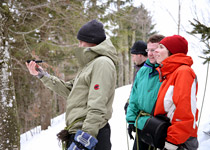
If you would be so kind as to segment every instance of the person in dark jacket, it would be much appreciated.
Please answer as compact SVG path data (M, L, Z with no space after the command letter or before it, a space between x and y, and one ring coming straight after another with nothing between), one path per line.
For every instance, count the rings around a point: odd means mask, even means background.
M132 60L134 64L134 71L135 69L133 80L134 82L135 78L135 77L140 68L142 67L145 62L147 58L147 54L146 50L147 48L147 44L144 42L140 40L138 41L136 41L133 45L130 51Z
M130 51L132 60L134 64L134 71L133 82L134 82L136 75L139 70L143 65L145 62L147 58L147 54L146 49L147 49L147 45L144 41L138 40L140 41L136 41L133 45ZM124 107L125 113L127 112L127 108L129 103L129 99L128 99Z
M132 89L130 97L129 104L127 110L126 119L129 125L128 126L128 132L131 139L134 139L132 135L132 132L137 132L133 147L133 150L146 150L150 149L150 146L142 141L141 138L141 131L143 128L149 116L140 116L139 118L139 113L142 111L151 114L153 110L154 105L156 101L159 88L161 84L159 80L159 75L155 68L159 66L156 62L154 55L154 52L157 47L158 49L159 42L165 37L162 35L153 35L148 39L147 46L148 58L142 67L138 72L135 79Z
M116 73L117 55L116 50L110 39L106 39L104 28L102 23L96 20L91 20L81 27L77 35L77 39L79 40L79 47L76 49L75 54L80 64L80 70L74 80L66 82L54 76L48 74L39 66L33 61L26 63L30 73L33 75L38 76L45 86L62 96L67 100L66 109L66 128L58 134L58 138L62 140L66 150L80 150L84 149L107 150L111 150L110 133L111 135L110 127L108 122L112 115L112 107L115 91L116 77L117 79Z

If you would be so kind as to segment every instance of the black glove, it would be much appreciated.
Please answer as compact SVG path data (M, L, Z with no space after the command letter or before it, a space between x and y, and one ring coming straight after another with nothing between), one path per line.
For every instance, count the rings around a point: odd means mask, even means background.
M124 107L125 113L126 115L127 113L127 108L129 104L130 103L126 102Z
M134 124L129 124L128 127L128 132L130 139L134 139L133 134L132 136L132 132L135 132L135 128Z

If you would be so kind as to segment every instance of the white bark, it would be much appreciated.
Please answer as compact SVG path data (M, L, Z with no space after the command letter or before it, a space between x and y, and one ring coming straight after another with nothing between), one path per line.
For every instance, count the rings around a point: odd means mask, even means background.
M12 73L12 68L10 54L9 50L8 35L7 28L8 30L7 23L8 19L6 15L1 15L0 24L0 142L0 149L3 150L19 150L20 148L20 140L19 127L17 115L16 99L15 96L14 83Z

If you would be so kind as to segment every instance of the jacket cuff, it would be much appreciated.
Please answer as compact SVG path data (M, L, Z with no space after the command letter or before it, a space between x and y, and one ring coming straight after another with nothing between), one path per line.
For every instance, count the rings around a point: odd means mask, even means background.
M129 125L130 124L135 124L135 121L127 121Z

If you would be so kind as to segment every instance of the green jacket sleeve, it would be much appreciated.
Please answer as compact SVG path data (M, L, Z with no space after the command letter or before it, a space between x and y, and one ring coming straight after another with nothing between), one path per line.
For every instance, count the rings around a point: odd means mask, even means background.
M70 82L65 82L54 76L48 75L46 76L44 76L40 79L46 87L47 87L51 90L55 92L66 99L69 95L71 90L72 89L74 80L68 81Z
M138 73L133 84L132 89L129 100L129 104L127 110L126 119L129 124L134 124L138 114L139 109L137 107L137 93L138 95L137 91L137 87L138 75Z

